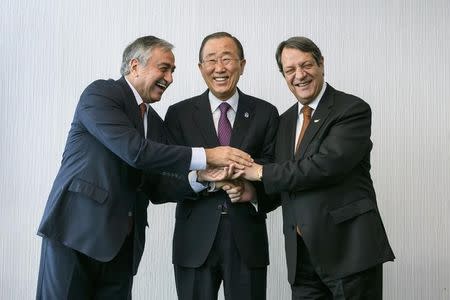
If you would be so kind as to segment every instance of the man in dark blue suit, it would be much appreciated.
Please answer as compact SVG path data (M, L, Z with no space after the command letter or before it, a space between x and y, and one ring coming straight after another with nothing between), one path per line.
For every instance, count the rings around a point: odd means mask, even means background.
M187 180L188 170L204 169L207 163L214 166L224 166L231 163L248 164L251 159L245 152L229 147L219 147L212 149L194 148L179 146L169 146L153 141L166 142L161 119L148 104L160 100L163 93L173 81L172 74L175 68L175 62L171 44L154 36L146 36L136 40L124 50L121 71L123 77L118 80L98 80L89 85L81 95L69 133L61 165L48 199L38 233L43 239L37 293L37 299L130 299L133 278L143 252L148 200L163 202L175 199L175 195L192 192ZM143 190L150 191L150 195L144 195ZM146 180L142 180L142 171Z

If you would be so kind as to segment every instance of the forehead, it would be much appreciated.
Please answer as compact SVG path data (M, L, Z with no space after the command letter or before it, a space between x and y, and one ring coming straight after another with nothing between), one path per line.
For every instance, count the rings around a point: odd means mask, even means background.
M175 58L173 52L170 50L158 47L152 50L150 54L149 63L160 64L167 64L173 66L174 66L175 62Z
M234 40L228 37L224 37L220 38L214 38L209 40L205 43L202 53L203 51L203 57L214 55L230 53L231 54L238 54L238 50L237 46L234 41Z
M283 64L294 63L302 63L310 60L314 61L314 58L311 52L304 52L300 50L292 48L284 48L281 54L281 60Z

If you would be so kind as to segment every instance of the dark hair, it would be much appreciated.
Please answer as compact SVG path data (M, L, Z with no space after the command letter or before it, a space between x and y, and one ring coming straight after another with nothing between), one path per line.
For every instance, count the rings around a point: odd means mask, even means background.
M284 48L296 49L307 53L311 53L313 57L319 66L323 58L320 50L316 44L311 40L305 37L299 37L292 37L285 41L281 42L277 48L276 53L276 59L278 67L280 72L283 73L283 67L281 61L281 54Z
M122 76L128 75L130 72L130 63L132 59L137 59L141 65L146 65L151 53L154 48L161 48L165 50L169 51L173 49L173 45L166 41L162 39L158 38L154 36L145 36L137 39L127 46L123 52L121 68L120 72Z
M242 45L238 39L230 34L226 32L216 32L205 37L202 42L200 47L199 54L199 63L203 62L202 61L203 49L207 41L211 39L223 38L227 37L232 39L237 47L238 51L239 58L242 60L244 59L244 51Z

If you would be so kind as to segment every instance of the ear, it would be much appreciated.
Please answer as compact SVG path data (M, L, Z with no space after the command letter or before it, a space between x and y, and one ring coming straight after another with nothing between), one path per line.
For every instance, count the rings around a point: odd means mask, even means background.
M324 57L322 56L319 63L319 66L322 66L323 68L324 64Z
M243 59L240 61L240 65L241 69L240 75L243 75L246 63L246 61L247 60Z
M320 62L320 66L322 69L322 74L324 77L324 58L322 55Z
M135 58L131 60L129 64L130 64L130 74L134 77L136 77L138 72L139 63L137 59Z

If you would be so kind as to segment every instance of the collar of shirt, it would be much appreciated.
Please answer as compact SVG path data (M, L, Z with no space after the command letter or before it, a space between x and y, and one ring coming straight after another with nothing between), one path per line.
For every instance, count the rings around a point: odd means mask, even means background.
M312 114L313 115L326 89L327 84L325 81L324 83L321 90L317 96L317 97L312 100L312 101L307 105L313 109ZM298 114L301 115L303 106L299 102L298 109Z
M143 119L144 132L144 136L146 139L147 135L148 118L149 104L144 102L143 101L143 100L137 91L131 83L125 78L126 82L127 82L131 89L135 97L138 106L138 108L140 104L143 103L145 104L147 109L146 110Z
M125 76L126 83L127 82L131 89L134 95L138 106L142 103L143 103L143 99L141 97L137 91L134 87L128 80ZM147 108L146 113L147 114L149 106L149 104L148 103L144 103L145 104Z
M232 97L224 101L221 100L214 96L210 90L208 95L214 124L217 133L219 119L221 114L220 112L219 105L224 102L227 102L231 107L232 108L228 110L227 115L229 121L232 127L233 127L238 105L239 99L239 95L237 89L236 91Z
M226 102L230 105L234 112L236 112L238 104L239 96L237 89L236 92L228 99L224 101L219 99L210 91L209 91L208 95L212 113L219 109L220 108L218 108L221 103Z

